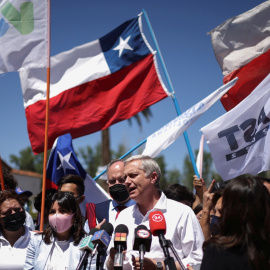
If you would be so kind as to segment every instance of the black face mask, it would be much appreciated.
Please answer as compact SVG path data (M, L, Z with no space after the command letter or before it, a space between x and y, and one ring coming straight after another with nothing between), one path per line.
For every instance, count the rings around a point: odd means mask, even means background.
M109 192L112 197L115 201L122 202L128 199L129 195L129 194L125 186L126 185L119 184L115 184L109 188Z
M3 222L3 226L6 230L11 231L17 231L22 227L25 222L26 216L24 209L23 211L12 214L2 218Z
M213 214L212 219L210 225L211 233L212 235L216 235L219 234L219 229L220 217L218 217L214 215Z

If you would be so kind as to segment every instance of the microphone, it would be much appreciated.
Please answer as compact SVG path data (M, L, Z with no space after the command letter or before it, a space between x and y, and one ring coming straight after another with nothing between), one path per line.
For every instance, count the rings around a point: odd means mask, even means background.
M94 245L94 249L92 253L92 259L97 253L96 264L96 270L103 269L103 265L105 260L105 254L106 256L105 248L107 248L110 242L112 233L114 229L112 224L107 222L105 222L105 223L101 225L101 230L97 231L94 235L91 240Z
M138 250L139 252L139 260L141 267L142 268L144 261L144 256L145 252L149 252L151 247L152 237L152 235L145 225L139 225L135 230L134 237L135 237L134 241L133 250Z
M164 259L165 266L169 266L167 267L172 270L176 270L176 266L173 257L170 256L168 248L167 240L166 240L164 235L166 234L166 222L163 213L160 211L154 211L149 214L149 220L150 230L153 235L159 237L159 241L160 245L163 250L165 257L165 261Z
M127 246L127 236L129 231L126 225L120 224L115 229L114 247L116 248L117 252L114 259L114 269L123 269L123 251L126 250Z
M114 229L112 224L107 222L105 222L105 223L101 225L101 230L100 230L96 232L95 233L92 238L91 241L95 246L94 245L94 250L92 253L92 258L97 252L102 250L100 249L107 248L110 242L112 233Z
M99 230L96 228L92 228L90 231L88 236L84 238L79 248L82 251L84 251L82 256L76 269L76 270L80 270L83 265L85 264L86 260L91 252L92 252L94 248L94 244L91 241L92 236Z
M149 221L150 229L151 233L155 236L159 236L159 234L163 235L163 238L166 233L166 222L162 212L160 211L153 211L155 212L151 212L149 216Z

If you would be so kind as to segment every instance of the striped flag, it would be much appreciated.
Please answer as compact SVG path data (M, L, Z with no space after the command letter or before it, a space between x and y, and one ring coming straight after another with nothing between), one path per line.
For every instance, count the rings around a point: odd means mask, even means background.
M231 109L248 96L270 72L270 15L270 1L267 1L240 15L226 21L210 32L215 55L224 75L224 84L236 77L240 78L239 79L235 86L227 93L222 97L221 101L224 107L227 111Z
M142 30L141 15L124 23L98 40L76 47L69 51L61 53L51 58L50 114L48 144L50 148L57 137L66 133L70 133L73 139L105 129L118 122L127 119L168 96L167 91L160 78L157 69L155 55L144 36ZM43 151L45 118L46 94L46 69L32 69L30 70L20 70L20 76L29 136L33 151L38 154Z

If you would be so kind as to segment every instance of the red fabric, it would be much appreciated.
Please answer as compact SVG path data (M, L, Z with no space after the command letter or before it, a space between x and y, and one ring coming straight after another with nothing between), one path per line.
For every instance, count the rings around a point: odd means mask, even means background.
M123 210L127 208L127 206L123 205L119 205L115 208L117 208L117 212L115 220L118 218L119 213Z
M52 181L50 179L46 179L46 190L49 189L54 189L58 190L58 185L57 185Z
M50 105L48 143L48 148L51 148L56 138L66 133L70 133L73 139L105 129L116 123L131 117L155 103L167 97L167 95L161 85L157 75L153 60L153 55L149 55L143 59L117 72L110 75L65 91L57 96L50 99ZM46 106L46 101L41 100L30 106L25 109L29 136L33 151L35 154L43 152L44 144L45 110Z
M225 110L229 111L249 95L259 84L270 72L270 49L267 52L261 55L249 63L245 66L239 69L234 71L225 77L224 78L223 83L225 84L233 79L237 77L239 78L235 86L230 89L221 99L221 101L225 109Z
M93 203L87 203L86 206L86 216L90 230L93 228L95 228L97 224L96 225L96 221L95 204Z

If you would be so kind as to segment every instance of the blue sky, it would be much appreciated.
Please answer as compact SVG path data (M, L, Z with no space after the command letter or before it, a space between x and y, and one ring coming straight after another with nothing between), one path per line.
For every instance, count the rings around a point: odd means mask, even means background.
M182 113L207 96L222 85L223 76L214 55L210 37L207 33L226 20L242 13L265 1L253 0L229 0L223 1L209 0L205 1L193 0L186 1L174 0L169 1L153 0L141 0L131 1L117 0L111 1L97 0L51 0L51 56L99 38L127 20L136 16L145 8L155 34L177 98ZM0 74L0 121L1 125L0 140L0 153L2 158L11 165L9 161L9 154L18 155L19 151L30 145L23 105L23 101L19 77L17 71L12 73ZM133 121L131 126L125 121L114 125L110 128L111 134L111 148L115 150L120 143L124 143L129 150L177 116L172 100L168 98L150 107L153 115L149 123L143 119L143 130L139 130L137 123ZM187 133L193 150L198 148L201 135L200 129L226 112L219 101L211 108L188 129ZM188 152L183 135L177 141L161 153L164 157L169 169L176 168L182 171L183 159ZM74 140L73 145L76 150L87 145L94 146L101 141L101 131ZM153 45L144 19L143 26L147 39ZM205 143L205 149L208 149Z

